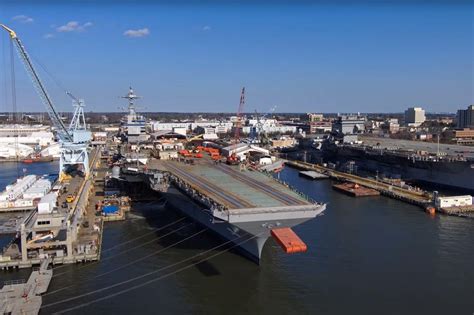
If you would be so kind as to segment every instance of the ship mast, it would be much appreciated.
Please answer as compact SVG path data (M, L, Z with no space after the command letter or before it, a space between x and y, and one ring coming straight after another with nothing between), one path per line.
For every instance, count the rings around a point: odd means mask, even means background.
M130 118L135 119L136 117L135 99L140 99L141 97L136 95L133 90L132 87L129 87L129 91L127 95L120 97L128 100L128 110L129 114L128 114Z

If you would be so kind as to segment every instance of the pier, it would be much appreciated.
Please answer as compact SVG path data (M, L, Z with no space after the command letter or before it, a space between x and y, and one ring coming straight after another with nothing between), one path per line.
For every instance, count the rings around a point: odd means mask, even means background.
M334 170L330 168L315 164L299 161L287 160L285 163L290 166L302 170L311 170L329 176L329 177L340 181L353 183L365 187L378 191L381 194L396 199L422 207L424 209L431 204L433 199L432 195L426 192L414 191L368 178L361 177L353 174L350 174Z
M95 148L91 154L92 158L89 163L92 172L86 177L76 176L66 180L61 184L67 187L67 192L60 194L57 199L57 209L48 214L42 214L37 211L32 211L20 222L16 222L15 232L11 222L9 229L5 229L5 231L17 233L18 238L13 238L11 242L0 256L0 268L27 268L40 264L45 254L50 258L53 265L99 260L100 254L100 244L102 240L103 222L102 218L95 215L95 210L92 203L96 197L94 191L94 178L104 176L104 172L97 172L100 165L100 148ZM66 199L69 194L75 194L74 202L67 203ZM62 205L67 205L66 209Z
M33 270L28 280L27 281L19 280L4 282L3 286L0 290L0 313L3 314L13 314L12 315L25 314L31 315L38 314L42 304L42 294L46 293L53 275L53 270L48 268L51 262L50 258L41 259L40 268Z
M298 173L302 176L315 180L323 179L327 179L330 177L326 175L318 172L312 171L301 171Z

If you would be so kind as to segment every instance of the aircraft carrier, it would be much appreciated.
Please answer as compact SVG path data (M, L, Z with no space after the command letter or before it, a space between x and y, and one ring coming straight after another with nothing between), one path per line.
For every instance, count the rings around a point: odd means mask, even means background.
M257 263L260 262L263 247L270 236L275 236L275 230L294 227L318 216L325 210L326 205L312 201L272 177L257 171L239 169L239 166L232 166L221 163L217 163L205 158L190 164L177 161L153 160L148 163L148 172L152 188L162 193L170 205L217 234L222 238L235 244L241 253ZM294 252L293 248L287 248L287 252Z
M324 158L328 160L355 161L358 166L373 172L385 173L390 176L400 176L402 179L416 181L458 189L463 189L469 191L474 191L474 148L452 145L419 142L404 140L377 138L363 138L361 143L357 144L343 143L325 143L323 147Z

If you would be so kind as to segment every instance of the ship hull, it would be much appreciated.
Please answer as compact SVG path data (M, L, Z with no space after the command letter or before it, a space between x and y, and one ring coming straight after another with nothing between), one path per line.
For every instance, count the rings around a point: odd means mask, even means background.
M474 191L474 163L466 161L444 161L438 162L432 161L414 160L407 157L369 151L348 147L337 147L325 152L328 159L335 159L345 162L353 159L361 167L373 172L377 171L386 173L393 176L400 176L406 180L418 181L441 186L461 189L469 191Z
M202 206L190 198L174 187L170 187L164 195L169 205L213 232L221 238L226 241L233 244L232 247L239 251L242 255L254 262L260 265L262 251L266 242L270 236L271 228L278 226L292 227L302 223L314 217L324 211L324 205L319 212L310 218L302 218L279 220L262 220L258 221L230 223L226 221L216 218Z

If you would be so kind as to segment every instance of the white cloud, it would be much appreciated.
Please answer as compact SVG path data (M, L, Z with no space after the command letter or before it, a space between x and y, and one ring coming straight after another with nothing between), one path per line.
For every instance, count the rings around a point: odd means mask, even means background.
M124 36L132 38L143 37L144 37L150 34L150 32L148 28L144 28L135 30L130 29L128 30L123 33Z
M21 23L31 23L35 20L34 19L28 16L24 15L17 15L13 17L12 16L12 20L17 21Z
M54 37L54 35L50 33L48 33L44 35L43 38L46 39L50 39Z
M75 21L70 21L64 25L57 27L56 30L58 32L80 32L85 31L85 29L93 25L93 23L89 22L85 23L81 25L79 22Z
M211 26L207 25L206 25L201 29L204 31L210 31L211 30Z

